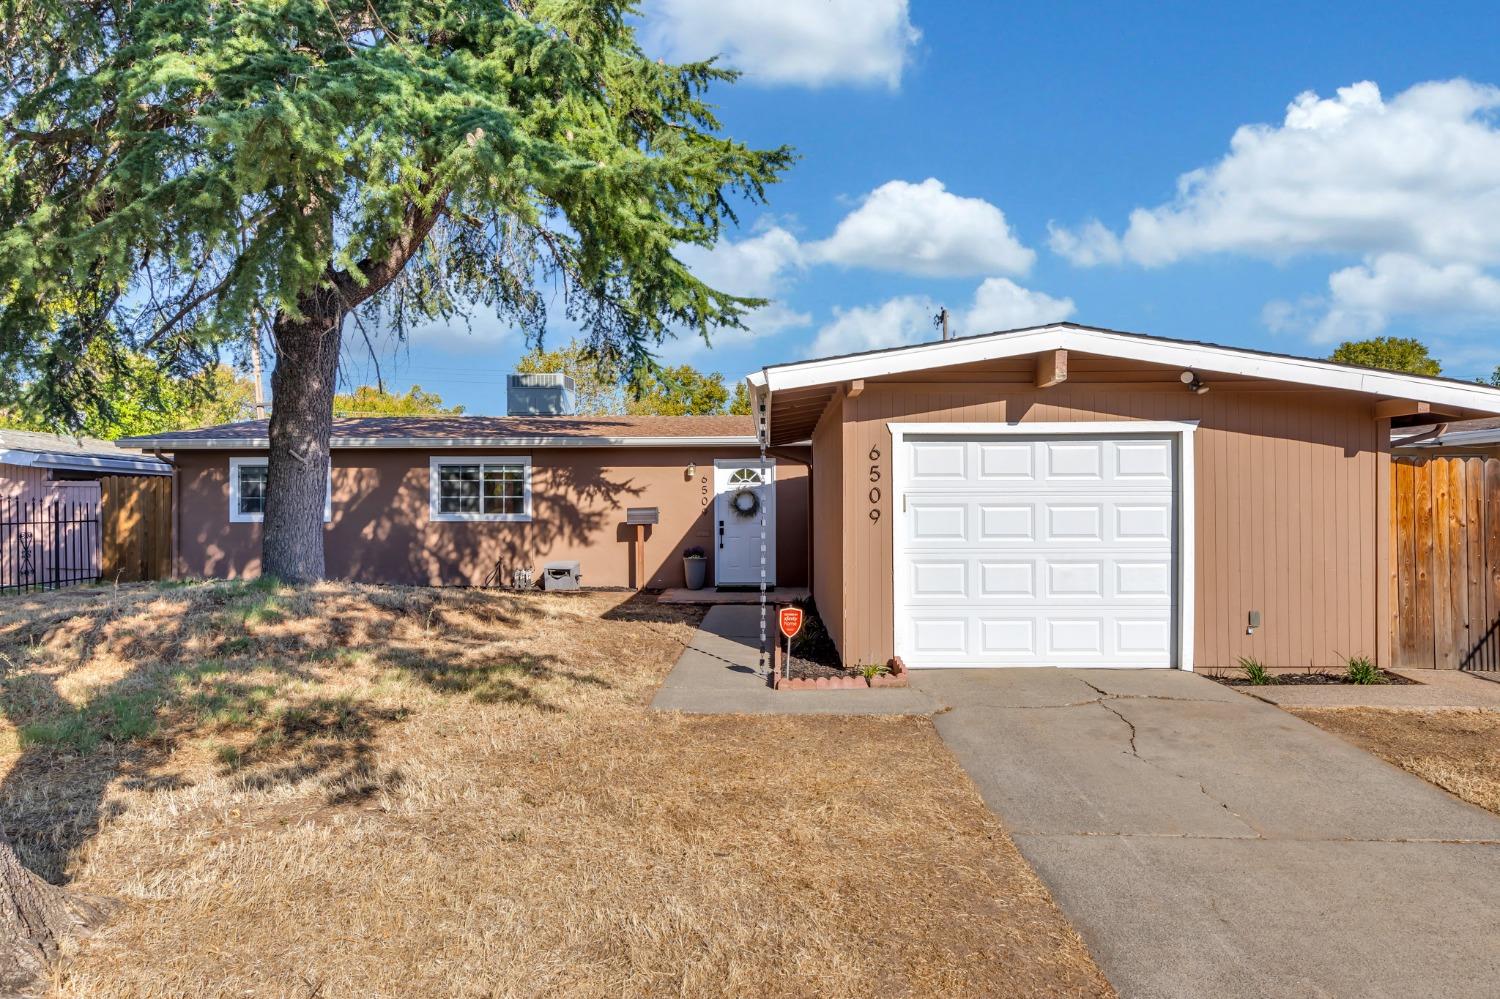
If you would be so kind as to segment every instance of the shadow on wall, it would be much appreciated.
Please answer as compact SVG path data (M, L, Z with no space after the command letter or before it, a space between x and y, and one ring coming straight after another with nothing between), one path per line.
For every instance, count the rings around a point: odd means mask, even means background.
M711 582L715 519L711 472L714 454L690 451L608 453L582 449L564 454L532 455L532 517L528 522L431 520L428 455L405 452L362 452L335 466L332 517L323 534L329 577L360 582L459 586L508 585L515 569L527 569L539 580L546 561L578 560L587 586L634 586L634 529L625 525L629 507L657 507L661 519L645 533L645 586L659 588L683 585L682 551L697 545L709 552ZM184 476L183 562L188 574L233 578L259 574L261 525L228 522L227 464L209 457L195 473ZM778 481L778 575L784 585L801 585L806 577L807 476L803 472Z

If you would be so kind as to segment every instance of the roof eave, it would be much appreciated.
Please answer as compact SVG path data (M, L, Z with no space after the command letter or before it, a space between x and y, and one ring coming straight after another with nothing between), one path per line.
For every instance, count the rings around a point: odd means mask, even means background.
M1056 325L989 336L968 337L849 357L810 361L764 369L765 383L772 392L1026 355L1052 349L1065 349L1198 370L1358 392L1382 398L1394 398L1461 407L1466 410L1500 414L1500 389L1379 370L1355 368L1330 362L1266 354L1224 347L1063 325Z
M617 447L756 446L757 438L752 435L712 436L629 437L536 435L525 437L423 438L416 437L372 438L331 438L330 447L338 449L410 449L554 447L568 448ZM126 439L116 442L119 446L145 450L177 451L192 450L266 450L269 446L268 438L164 438Z

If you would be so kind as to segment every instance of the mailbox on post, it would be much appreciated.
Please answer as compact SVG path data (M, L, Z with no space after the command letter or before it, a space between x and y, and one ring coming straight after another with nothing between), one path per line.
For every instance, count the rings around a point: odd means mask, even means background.
M626 525L633 526L634 566L634 586L637 591L645 589L645 533L647 526L659 524L659 509L655 507L644 507L640 508L626 508Z

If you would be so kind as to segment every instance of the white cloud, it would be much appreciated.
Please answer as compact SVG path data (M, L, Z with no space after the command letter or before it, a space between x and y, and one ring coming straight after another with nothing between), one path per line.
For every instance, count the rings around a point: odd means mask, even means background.
M1059 322L1071 316L1076 308L1071 298L1055 298L1044 293L1024 288L1005 278L990 278L982 283L976 291L972 306L962 317L962 324L959 328L960 335L977 334Z
M697 277L716 289L748 297L772 297L784 288L786 280L802 263L803 251L796 236L784 228L774 224L741 241L722 240L711 249L690 245L679 247L677 256Z
M678 247L677 256L696 276L715 289L746 297L779 299L784 297L803 265L803 250L795 235L781 226L770 224L748 238L739 241L723 240L710 249L694 246ZM791 309L783 300L773 302L753 311L746 318L747 329L720 329L712 335L712 349L721 349L744 345L811 322L811 315ZM663 359L679 363L711 349L700 336L690 335L665 343L659 352Z
M940 337L935 320L941 306L927 296L900 296L875 306L835 309L835 318L819 330L810 350L810 356L828 356L934 340ZM1060 299L1021 287L1006 278L990 278L977 287L971 307L950 317L950 330L958 337L1063 321L1075 311L1072 299Z
M1218 162L1180 176L1176 198L1163 205L1133 210L1124 231L1118 234L1094 219L1074 228L1050 226L1050 248L1079 266L1126 262L1154 267L1205 254L1237 253L1280 261L1308 253L1353 255L1362 262L1331 274L1326 296L1267 303L1261 319L1272 331L1303 333L1321 341L1374 335L1398 315L1454 325L1481 319L1500 322L1500 280L1485 270L1500 263L1500 88L1459 80L1418 84L1388 99L1368 80L1340 89L1332 99L1303 92L1288 106L1281 125L1246 125L1234 132L1228 153Z
M1036 255L1016 239L1001 209L984 200L951 194L935 177L918 183L894 180L875 189L839 223L830 238L807 246L808 255L817 261L930 277L978 276L988 274L1026 274Z
M810 356L832 356L935 339L934 317L940 307L924 296L900 296L875 306L834 309L835 318L819 330L810 350Z
M1182 175L1175 200L1158 207L1135 209L1123 234L1117 237L1096 221L1076 230L1053 228L1052 249L1081 265L1125 259L1151 267L1206 253L1235 252L1277 259L1308 251L1364 254L1407 253L1433 260L1481 263L1500 261L1500 132L1493 114L1500 106L1500 88L1455 80L1417 85L1386 101L1371 81L1339 89L1334 99L1304 92L1289 105L1281 126L1247 125L1234 132L1228 154L1213 165Z
M1328 295L1323 298L1305 298L1296 303L1278 301L1267 304L1262 316L1267 326L1276 331L1304 332L1321 342L1363 338L1382 332L1393 316L1418 317L1430 326L1436 322L1449 326L1500 319L1500 280L1469 263L1435 265L1408 254L1384 254L1331 274L1328 281Z
M880 85L896 89L921 33L910 22L907 0L650 0L644 10L645 46L677 61L703 59L721 53L727 65L743 70L750 80L763 83L820 86L832 84Z

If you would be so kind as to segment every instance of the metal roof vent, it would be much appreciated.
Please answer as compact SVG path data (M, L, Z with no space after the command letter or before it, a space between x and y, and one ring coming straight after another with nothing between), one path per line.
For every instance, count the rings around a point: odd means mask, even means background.
M537 373L533 374L512 374L508 376L507 393L507 414L513 416L543 415L547 416L574 415L576 410L576 389L574 380L569 376L559 373Z

